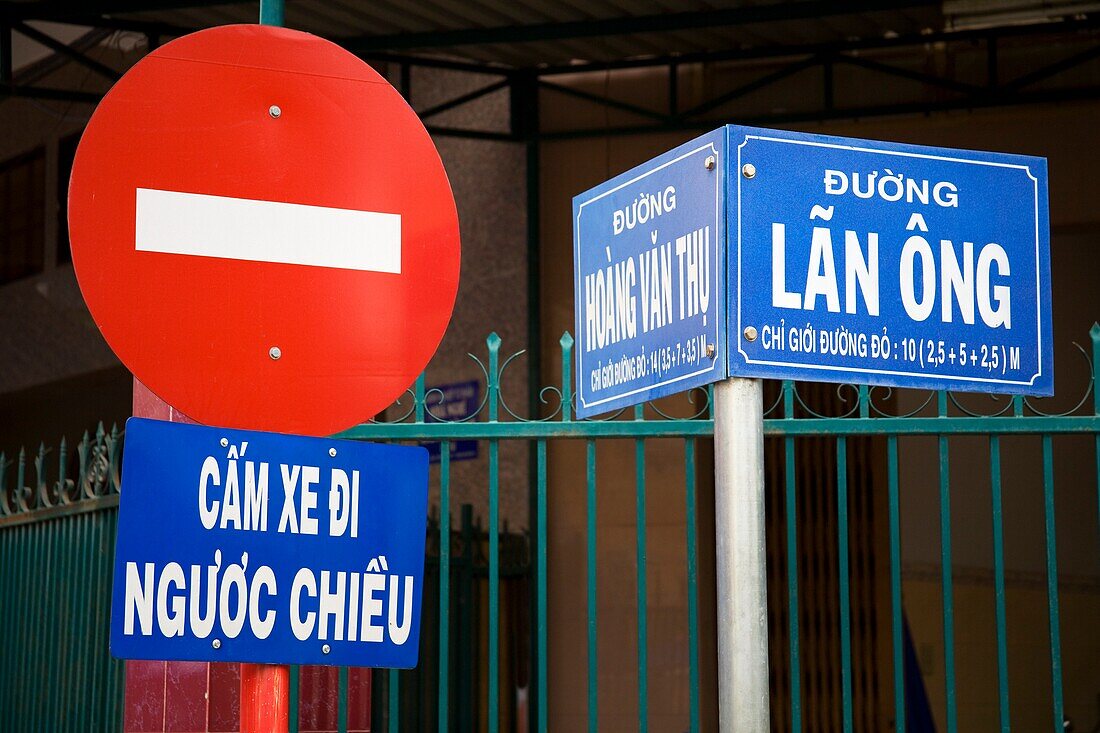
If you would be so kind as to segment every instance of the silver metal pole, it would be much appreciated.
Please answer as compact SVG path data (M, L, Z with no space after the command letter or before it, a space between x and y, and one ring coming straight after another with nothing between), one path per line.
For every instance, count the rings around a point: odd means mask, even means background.
M763 448L762 381L757 379L728 379L715 385L715 483L719 730L723 733L766 733L770 730L769 711L767 594Z

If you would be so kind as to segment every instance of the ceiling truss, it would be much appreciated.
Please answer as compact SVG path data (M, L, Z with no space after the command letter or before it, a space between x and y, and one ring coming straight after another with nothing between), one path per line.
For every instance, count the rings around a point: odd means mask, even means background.
M1100 58L1100 20L1087 17L1040 24L968 31L942 31L908 36L881 37L812 45L777 45L690 54L520 68L428 55L423 51L459 45L528 41L609 33L597 20L585 28L562 24L504 29L358 38L342 41L344 46L375 66L395 67L399 90L409 99L415 68L433 68L484 74L486 85L417 111L433 134L486 140L525 141L711 129L732 119L749 124L785 124L816 120L859 118L1100 98L1100 85L1084 82L1072 73ZM12 73L12 36L17 33L49 49L60 58L82 65L109 83L122 74L74 45L68 45L27 23L34 20L80 22L102 33L120 30L145 34L148 48L194 29L121 19L113 15L88 16L64 2L41 0L34 2L0 2L0 96L94 104L102 97L98 93L49 87ZM540 130L529 110L533 96L565 95L627 115L631 121L612 125ZM586 76L639 68L660 69L667 85L660 109L612 98L583 83ZM740 61L766 70L738 84L684 107L679 86L681 71L691 65L725 65L735 69ZM852 67L884 80L903 80L922 93L886 104L837 104L846 96L837 69ZM435 124L443 114L507 89L512 99L511 129L503 132ZM793 77L812 74L819 91L815 103L793 111L752 111L752 96ZM932 53L950 53L953 49L980 50L982 70L962 80L949 71L930 72L903 61ZM737 10L675 14L664 19L679 25L770 21L776 5ZM1006 79L1000 65L1002 48L1023 43L1050 48L1047 60L1026 72ZM827 3L836 14L859 12L874 4L880 10L884 0ZM783 5L787 14L820 11L818 0ZM118 0L116 13L148 8L149 2ZM617 28L616 34L643 31L653 19L643 15L634 21L638 28ZM926 0L888 0L894 9L928 4ZM164 3L194 8L198 0L160 0ZM1070 50L1059 56L1054 39Z

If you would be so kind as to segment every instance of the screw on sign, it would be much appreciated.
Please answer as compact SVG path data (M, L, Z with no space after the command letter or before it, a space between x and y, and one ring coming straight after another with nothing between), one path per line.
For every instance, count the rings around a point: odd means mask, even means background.
M316 435L332 434L371 417L396 399L425 367L443 335L453 307L459 275L459 229L453 195L437 152L423 125L398 93L364 62L330 42L308 34L269 26L241 25L204 30L166 44L139 61L104 98L86 127L75 157L69 195L70 234L76 275L92 316L120 360L159 397L199 423Z

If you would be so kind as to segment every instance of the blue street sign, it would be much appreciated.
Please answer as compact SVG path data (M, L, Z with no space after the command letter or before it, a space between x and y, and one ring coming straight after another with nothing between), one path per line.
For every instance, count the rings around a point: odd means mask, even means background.
M573 198L577 416L586 417L707 384L726 377L724 333L726 306L724 178L720 163L725 157L725 130L716 130Z
M409 668L415 666L418 654L427 509L428 462L426 449L187 425L134 418L127 422L115 563L111 628L111 653L120 658L337 665Z
M476 380L446 384L428 388L425 394L425 422L431 423L444 422L459 422L467 420L476 414L481 405L479 397L481 384ZM478 440L454 440L449 442L449 461L472 460L478 458ZM441 442L421 443L429 452L429 461L433 464L440 464Z
M1046 395L1053 393L1053 370L1046 160L1034 157L925 147L729 126L730 337L730 375L879 384L908 387Z
M586 417L733 376L846 382L937 389L1046 395L1054 392L1046 160L1036 157L924 147L727 125L574 198L575 294L578 416ZM704 164L714 155L713 172Z

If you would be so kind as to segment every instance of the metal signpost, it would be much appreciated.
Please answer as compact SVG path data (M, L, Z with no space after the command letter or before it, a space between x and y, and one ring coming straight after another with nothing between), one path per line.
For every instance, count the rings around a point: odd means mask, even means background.
M1034 157L945 149L730 126L707 134L574 198L575 303L577 344L578 415L585 418L714 382L716 528L720 730L757 733L769 731L768 648L764 521L762 378L847 382L931 389L1048 395L1054 392L1046 160Z

